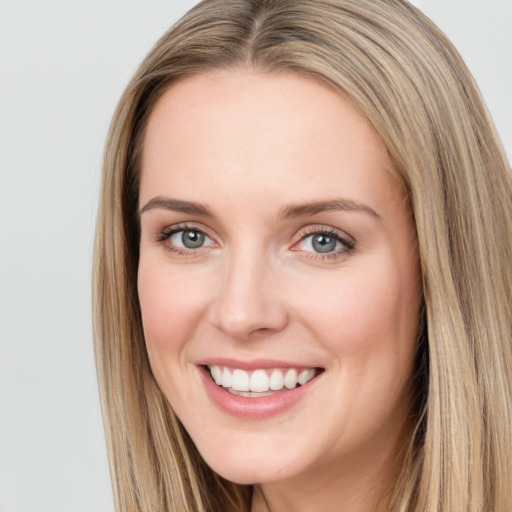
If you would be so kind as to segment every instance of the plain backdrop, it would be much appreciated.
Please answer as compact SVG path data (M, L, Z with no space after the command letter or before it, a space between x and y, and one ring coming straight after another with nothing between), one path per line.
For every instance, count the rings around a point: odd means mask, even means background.
M159 36L193 4L193 0L0 0L0 512L107 512L113 510L94 369L90 317L90 275L93 232L103 146L110 118L119 96L136 67ZM446 32L461 52L480 85L510 158L512 153L512 0L419 0L414 2Z

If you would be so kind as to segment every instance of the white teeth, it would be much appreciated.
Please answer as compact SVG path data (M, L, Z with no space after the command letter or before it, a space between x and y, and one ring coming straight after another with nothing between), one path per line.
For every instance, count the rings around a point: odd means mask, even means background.
M234 369L232 376L232 388L237 391L249 391L249 376L247 372L239 369Z
M257 370L250 376L250 390L254 392L265 392L269 390L269 378L264 370Z
M284 379L283 375L281 371L277 369L274 369L270 377L270 389L273 390L281 390L284 386Z
M232 373L226 368L225 367L222 373L222 386L228 388L232 387L233 383Z
M297 385L297 370L293 369L289 369L286 374L284 378L284 382L285 386L289 389L294 389Z
M305 369L300 372L298 376L297 381L300 385L303 385L313 378L315 374L315 370L313 369Z
M240 369L232 369L215 365L209 367L211 375L216 384L228 389L235 394L246 396L266 396L270 394L274 391L279 391L296 388L299 385L303 385L310 381L316 374L316 370L312 368L298 370L294 368L289 368L283 376L284 370L277 368L270 370L258 369L252 372L253 373Z
M219 366L213 366L210 368L211 374L212 376L217 385L222 385L222 372Z

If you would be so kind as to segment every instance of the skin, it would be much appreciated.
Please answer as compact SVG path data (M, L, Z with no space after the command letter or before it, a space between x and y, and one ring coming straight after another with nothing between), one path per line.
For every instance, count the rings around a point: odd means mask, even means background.
M140 189L141 231L138 289L148 353L155 378L207 463L218 473L231 481L256 484L252 511L373 511L384 491L393 457L406 439L404 435L411 403L411 371L418 330L421 291L414 225L403 189L391 167L384 145L360 111L336 91L308 78L292 74L267 74L245 69L203 73L179 82L166 91L151 114L144 140ZM297 405L267 419L238 418L220 410L207 396L195 362L207 357L228 357L240 360L277 359L326 369ZM344 199L359 208L304 211L295 216L280 216L289 205ZM311 231L327 230L354 243L351 251L340 241L331 253L318 253L311 243ZM181 232L165 239L162 231L184 227L206 232L205 244L197 249L180 249ZM149 201L157 197L191 201L207 207L212 216L170 210Z

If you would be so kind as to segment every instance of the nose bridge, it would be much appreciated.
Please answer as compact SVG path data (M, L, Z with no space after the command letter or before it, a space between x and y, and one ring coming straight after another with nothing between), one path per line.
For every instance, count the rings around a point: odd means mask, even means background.
M270 257L257 247L242 244L234 248L227 254L222 271L222 280L212 306L212 322L215 327L232 337L242 339L256 332L275 332L283 328L287 322L287 315L285 304L280 300L278 291L279 285L279 279L276 275L275 268Z

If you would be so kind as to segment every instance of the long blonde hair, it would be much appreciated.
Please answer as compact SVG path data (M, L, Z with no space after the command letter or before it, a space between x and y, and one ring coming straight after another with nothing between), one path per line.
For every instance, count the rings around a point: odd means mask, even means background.
M146 354L136 287L139 235L137 214L139 158L145 124L153 106L165 89L186 76L218 68L249 67L263 72L284 71L305 75L336 88L358 106L382 138L408 192L416 225L423 284L425 318L417 356L415 428L396 475L391 510L417 512L504 512L512 509L512 183L510 170L494 128L473 79L453 46L434 24L404 0L205 0L194 8L161 38L137 71L121 99L113 119L106 148L95 246L93 298L97 366L117 512L177 511L231 512L249 510L252 489L225 481L206 466L154 381Z

